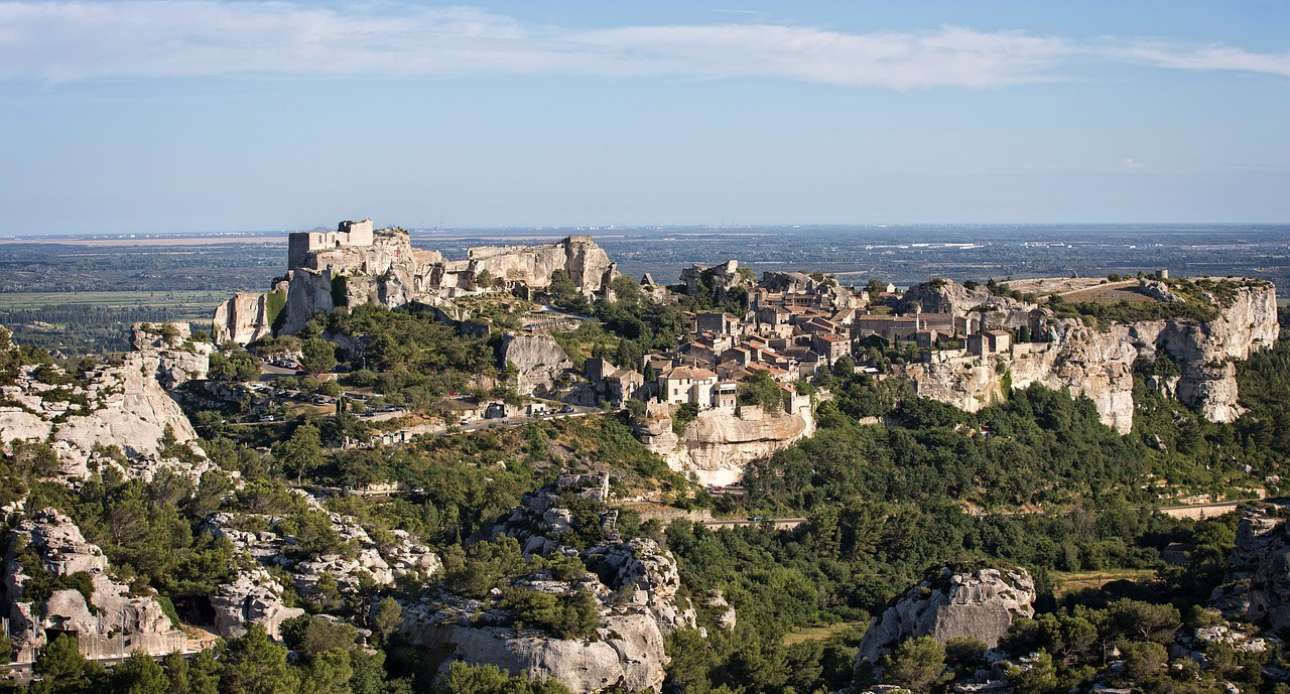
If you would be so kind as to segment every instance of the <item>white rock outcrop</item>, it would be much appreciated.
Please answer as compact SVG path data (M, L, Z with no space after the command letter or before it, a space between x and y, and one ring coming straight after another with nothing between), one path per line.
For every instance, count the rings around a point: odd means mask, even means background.
M21 365L13 385L0 386L0 446L7 446L18 440L48 441L62 462L61 478L67 482L89 477L91 459L101 464L118 466L128 474L148 478L161 466L188 473L195 480L208 468L191 423L158 378L177 384L186 379L205 375L201 361L210 348L185 338L187 327L171 326L178 338L155 337L141 330L134 338L143 348L124 355L118 363L102 363L81 374L69 374L54 365ZM186 447L197 464L163 459L164 438L168 430L176 445ZM129 462L124 467L101 451L118 448Z
M608 495L607 475L566 475L546 487L524 495L520 506L482 536L490 538L513 536L530 555L578 556L589 570L576 577L556 578L543 569L515 580L512 586L566 597L579 590L594 596L597 613L596 635L583 639L562 638L541 631L516 627L514 616L501 606L440 591L404 605L401 633L406 641L447 655L443 670L453 661L495 665L513 674L552 678L575 692L628 691L660 691L669 659L664 650L664 637L675 630L696 628L695 610L682 595L678 568L672 554L649 538L619 539L612 529L615 513L602 507ZM602 511L595 520L606 537L605 541L580 551L563 543L576 528L573 514L566 507L574 501L601 505Z
M817 426L809 402L792 413L766 413L758 406L743 406L737 415L733 409L711 409L700 412L679 436L674 433L666 406L652 404L645 420L635 424L636 435L649 450L663 457L671 469L686 475L706 486L726 486L740 481L748 464L767 458L797 441L812 436Z
M76 636L81 653L89 659L124 658L136 650L157 656L184 650L187 644L187 636L165 613L154 597L131 595L129 587L112 579L108 561L99 547L86 541L80 530L67 516L52 508L46 508L21 521L11 533L5 558L3 581L4 601L10 634L19 662L30 662L38 650L48 643L51 631L72 633ZM88 598L75 588L55 589L42 599L34 600L28 589L34 575L39 572L66 579L83 573L90 589Z
M967 570L944 567L934 572L899 598L868 626L856 656L857 664L863 661L876 664L884 653L907 638L929 635L943 643L952 638L964 636L976 638L990 648L996 646L1017 617L1033 617L1036 592L1033 581L1025 570L986 568Z
M258 567L237 574L232 582L219 586L210 599L214 615L215 632L224 638L237 638L243 636L252 625L260 625L272 638L281 639L280 626L284 622L306 613L302 608L287 606L284 600L285 589L267 570Z
M525 395L552 389L556 380L560 375L575 366L568 355L555 339L547 334L535 334L523 333L503 336L501 363L516 369L518 390Z

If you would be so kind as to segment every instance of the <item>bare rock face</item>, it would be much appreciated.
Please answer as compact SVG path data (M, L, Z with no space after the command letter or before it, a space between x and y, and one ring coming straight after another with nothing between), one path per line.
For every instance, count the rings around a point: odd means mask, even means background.
M482 605L475 601L430 599L404 607L401 634L410 644L449 653L444 669L453 661L494 665L514 675L553 679L574 692L587 693L610 691L661 691L668 660L664 652L664 640L656 622L648 613L636 609L607 607L608 596L598 596L602 601L600 625L593 640L560 639L538 632L516 630L505 615L485 613L481 620L473 616Z
M590 236L570 236L555 244L531 246L481 247L468 249L468 261L474 276L486 271L492 278L521 283L531 288L540 289L550 286L552 275L558 270L565 270L574 284L585 294L590 295L601 292L617 274L615 265Z
M283 600L284 588L270 573L260 567L238 574L233 582L219 586L215 594L210 597L215 616L215 630L223 638L237 638L245 635L250 626L258 624L273 638L281 639L280 628L282 623L306 613L301 607L287 607Z
M264 293L240 292L231 297L217 307L212 320L212 337L219 344L230 342L245 345L271 335L271 320L268 307L269 295Z
M723 486L739 482L749 464L769 457L799 440L813 435L816 425L811 408L807 405L792 413L765 413L760 407L744 406L737 415L732 409L711 409L700 412L679 437L672 430L670 417L659 407L652 408L646 421L636 424L637 435L649 450L665 458L672 469L688 476L707 486Z
M192 458L204 461L204 454L196 444L197 436L186 416L158 379L159 375L172 382L203 375L203 367L198 365L209 346L202 347L185 338L179 347L170 347L170 338L156 338L165 341L163 347L150 336L138 333L135 338L145 348L126 354L119 363L103 363L81 374L67 374L56 366L21 365L13 385L0 386L0 446L19 440L49 441L63 465L62 480L73 481L88 477L90 460L119 467L128 474L148 478L160 467L171 467L197 478L209 465L191 464L163 458L163 441L168 430L177 445L189 448ZM115 448L123 452L129 464L123 466L101 451Z
M213 318L213 332L218 342L231 341L244 345L278 331L289 335L300 331L316 313L327 313L339 306L378 304L392 308L414 302L443 308L451 314L450 302L457 297L521 287L540 290L549 287L555 271L566 271L579 291L588 296L605 294L618 271L603 250L588 236L572 236L550 245L470 248L465 260L445 260L440 252L414 249L408 232L399 228L383 228L368 233L330 232L292 234L287 273L276 281L272 292L282 294L275 300L271 294L239 293L217 308ZM280 316L273 316L275 301L283 302Z
M959 350L934 351L928 361L905 368L920 395L945 402L974 412L1004 398L1004 387L1024 388L1033 383L1091 398L1103 423L1125 433L1131 430L1133 415L1133 367L1140 360L1152 361L1164 354L1178 366L1179 376L1171 386L1176 397L1214 422L1233 422L1240 414L1234 361L1247 359L1251 352L1271 346L1278 337L1275 289L1270 283L1252 280L1236 280L1229 296L1214 302L1220 309L1216 319L1204 322L1186 319L1116 323L1094 327L1078 319L1056 319L1048 309L1023 310L1026 306L995 303L995 322L1013 327L1027 326L1033 334L1047 337L1045 342L1014 343L1008 352L978 356ZM959 310L980 298L953 282L943 281L937 290L919 289L913 301Z
M565 371L573 368L573 363L562 347L549 334L526 334L506 335L502 343L502 364L514 367L518 373L518 385L520 393L528 395L538 391L552 389L556 379Z
M1210 606L1220 610L1227 619L1263 624L1278 632L1290 628L1290 533L1287 528L1286 517L1290 509L1282 503L1262 503L1243 509L1238 528L1236 544L1229 559L1228 572L1224 584L1215 589L1210 598Z
M157 657L185 648L187 637L167 616L155 598L131 596L127 585L112 580L107 559L99 547L87 542L76 525L67 516L52 508L46 508L21 521L11 534L4 567L3 590L11 637L19 660L29 662L36 652L48 642L50 630L75 633L82 654L91 659L123 658L138 650ZM90 588L88 597L76 588L54 590L42 599L33 600L27 588L37 573L66 578L83 573Z
M865 661L876 664L883 654L907 638L929 635L943 643L954 637L968 636L978 639L988 647L996 646L1016 617L1032 617L1036 592L1032 579L1024 569L1006 570L990 568L958 571L945 566L931 574L885 610L880 617L872 621L859 647L856 664Z
M210 342L193 340L189 324L185 322L163 323L134 323L131 328L133 346L136 352L156 355L158 369L155 376L164 389L173 389L190 380L201 380L207 377L210 356L215 347Z
M681 585L678 567L672 555L650 538L634 538L628 542L604 545L591 548L583 554L584 561L617 596L625 596L627 603L645 608L655 619L661 632L666 635L680 629L694 628L696 623L695 611L686 600L678 595Z

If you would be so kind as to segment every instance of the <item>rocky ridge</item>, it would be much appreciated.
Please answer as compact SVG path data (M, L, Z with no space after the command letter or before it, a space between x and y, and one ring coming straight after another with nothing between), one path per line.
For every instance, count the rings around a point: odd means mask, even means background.
M442 570L442 562L429 548L417 542L404 530L393 530L391 542L382 547L351 517L336 513L326 513L330 526L347 549L341 552L301 555L299 540L278 529L281 519L271 516L248 514L215 513L204 521L204 529L216 537L228 539L239 554L250 558L262 566L281 568L289 576L293 588L303 597L316 598L321 594L323 580L334 581L337 590L344 595L357 595L365 585L392 586L397 578L406 576L418 581L430 579ZM263 568L256 567L240 572L233 582L221 587L212 601L216 611L216 627L222 637L240 636L251 623L262 624L272 636L282 622L304 611L284 605L284 587ZM248 527L270 528L253 530L243 529Z
M115 362L102 362L81 373L68 373L56 365L25 364L18 367L12 384L0 386L0 447L21 440L50 443L62 466L58 479L72 482L89 477L92 464L114 466L131 475L149 479L160 469L171 469L195 479L212 466L206 462L190 422L162 383L177 386L192 378L204 378L211 345L193 341L185 323L168 324L136 324L133 339L136 349ZM167 456L166 437L184 453L185 462ZM112 455L119 450L124 457Z
M982 289L970 290L945 279L911 289L905 302L924 307L933 306L962 316L970 312L982 313L990 325L1015 329L1023 328L1046 341L1014 343L1008 352L978 356L959 350L934 351L925 362L905 367L919 394L973 412L1002 399L1005 387L1023 388L1033 383L1091 398L1103 422L1125 434L1131 429L1134 405L1132 397L1134 365L1165 356L1178 367L1178 375L1163 384L1166 391L1214 422L1232 422L1240 415L1234 362L1248 358L1251 352L1270 346L1278 337L1276 289L1266 281L1242 280L1224 298L1209 297L1219 308L1216 319L1205 321L1185 318L1091 325L1077 318L1059 318L1049 309L990 295Z
M469 249L465 260L447 260L437 251L414 249L408 232L399 228L384 228L371 233L370 243L329 245L301 250L296 258L296 234L293 238L292 260L285 276L276 280L268 294L240 293L218 306L211 320L216 341L244 344L277 332L294 335L318 312L328 313L338 306L377 304L393 308L412 302L448 307L454 297L507 289L540 291L550 286L555 272L565 270L578 290L588 296L606 293L618 270L604 251L589 236L571 236L552 244L529 246L479 247Z

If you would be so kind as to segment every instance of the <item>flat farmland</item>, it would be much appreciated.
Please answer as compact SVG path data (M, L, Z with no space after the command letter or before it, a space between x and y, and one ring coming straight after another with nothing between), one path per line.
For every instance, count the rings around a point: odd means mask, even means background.
M0 293L0 310L19 310L55 307L87 306L109 308L142 307L155 308L159 307L200 312L214 311L215 306L228 297L230 292L220 291L178 290L174 291L97 291L75 292L22 292Z

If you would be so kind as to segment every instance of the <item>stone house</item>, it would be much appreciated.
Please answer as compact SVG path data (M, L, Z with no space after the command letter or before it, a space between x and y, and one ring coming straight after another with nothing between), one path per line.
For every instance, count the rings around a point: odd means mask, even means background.
M812 347L814 351L824 357L828 364L832 364L843 357L851 354L851 342L849 338L841 335L826 333L821 333L813 335L812 342Z
M712 402L712 389L717 383L717 374L708 369L691 366L677 366L661 375L659 381L660 394L663 401L670 404L693 404L703 407L710 407Z
M1008 331L999 329L991 329L969 336L967 340L967 352L972 355L983 356L1011 351L1011 335Z

